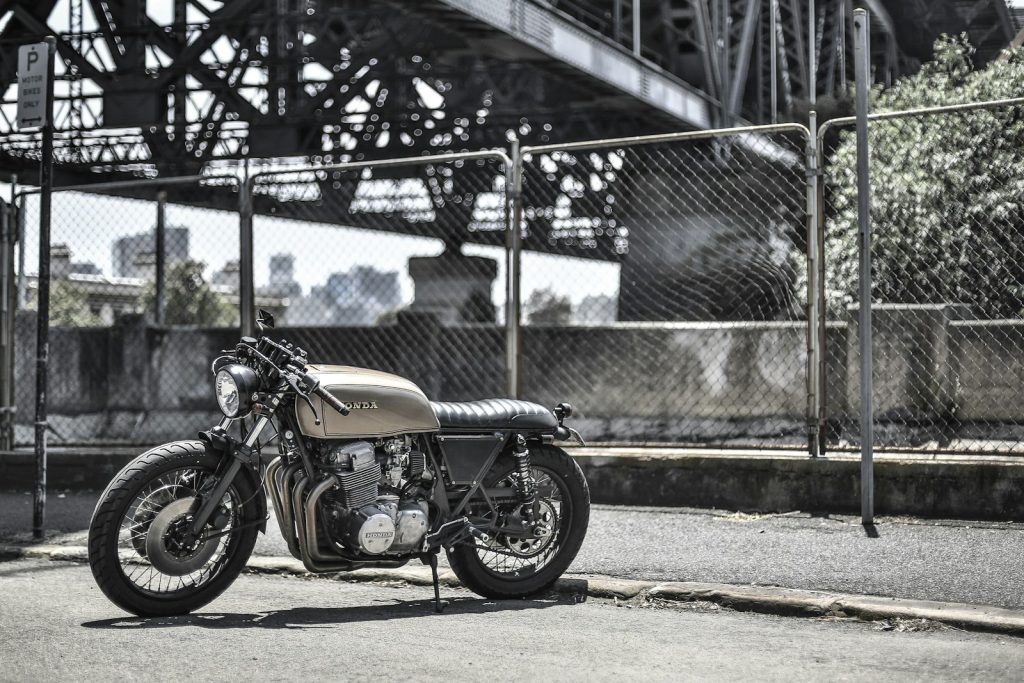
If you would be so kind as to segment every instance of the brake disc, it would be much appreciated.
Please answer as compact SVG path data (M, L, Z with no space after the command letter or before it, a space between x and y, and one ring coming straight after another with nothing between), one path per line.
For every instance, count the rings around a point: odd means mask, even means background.
M182 543L180 529L187 523L196 497L189 497L176 500L161 509L151 522L146 537L146 557L157 570L164 574L172 576L180 576L192 573L202 568L214 555L219 545L219 538L214 538L187 546Z

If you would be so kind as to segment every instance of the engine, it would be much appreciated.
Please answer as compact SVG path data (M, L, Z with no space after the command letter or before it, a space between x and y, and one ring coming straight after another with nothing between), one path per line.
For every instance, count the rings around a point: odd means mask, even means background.
M371 555L409 554L420 546L429 527L427 502L419 485L429 478L423 453L412 449L407 439L395 438L373 444L366 441L335 443L324 449L319 458L321 468L334 475L338 483L337 487L323 496L328 512L328 527L335 541L352 550Z

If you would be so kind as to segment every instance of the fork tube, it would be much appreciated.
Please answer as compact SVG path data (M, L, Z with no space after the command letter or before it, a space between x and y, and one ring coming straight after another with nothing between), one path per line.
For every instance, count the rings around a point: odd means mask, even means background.
M190 532L193 536L198 537L217 506L242 467L244 455L237 453L229 453L231 461L212 492L204 500L191 525ZM250 449L256 442L262 431L268 423L281 400L281 393L273 394L266 409L244 440L244 445Z
M255 442L256 442L262 431L270 421L271 417L270 415L262 415L254 426L246 438L244 443L244 445L251 448Z
M194 538L199 536L216 507L219 503L241 468L242 462L238 457L232 457L228 467L217 483L213 491L203 499L202 504L191 525L190 533Z

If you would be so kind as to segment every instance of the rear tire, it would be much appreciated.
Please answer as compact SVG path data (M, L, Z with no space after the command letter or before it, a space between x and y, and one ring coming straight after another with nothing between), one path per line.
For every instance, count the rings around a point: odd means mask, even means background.
M254 524L259 518L255 495L262 495L248 476L237 475L226 495L226 500L233 501L231 524L237 528L222 538L227 538L207 580L175 590L153 591L137 584L129 577L149 561L140 548L139 538L131 535L133 527L149 525L160 509L140 515L138 498L163 477L173 476L176 471L193 472L200 477L216 474L223 459L218 455L208 454L200 441L178 441L154 448L136 458L118 474L103 493L92 516L88 541L89 563L98 586L113 603L138 616L163 616L187 614L211 602L231 584L242 570L254 547L259 529ZM134 503L136 507L128 526L129 539L125 539L123 525ZM132 557L127 575L121 553L131 555L133 547L137 557ZM168 586L176 579L185 582L179 575L168 580ZM205 545L220 540L206 540Z
M545 591L564 573L575 558L584 540L589 522L590 501L589 490L585 477L576 462L562 449L545 444L529 446L531 470L547 475L562 494L560 503L568 508L559 517L559 524L550 543L557 543L554 553L540 569L524 568L519 577L509 572L499 572L488 566L477 548L464 545L455 546L447 554L451 568L463 585L479 595L494 599L522 598ZM512 470L512 462L506 461L495 466L485 483L489 486L493 486L507 477Z

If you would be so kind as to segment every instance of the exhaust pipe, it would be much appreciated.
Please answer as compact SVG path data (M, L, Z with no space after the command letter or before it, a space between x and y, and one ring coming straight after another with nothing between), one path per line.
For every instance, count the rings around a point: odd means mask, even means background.
M278 457L268 466L265 484L270 493L281 532L293 556L301 561L309 572L326 572L349 571L365 566L384 567L399 567L406 564L407 560L382 560L367 562L348 560L338 555L326 554L320 551L316 514L320 498L338 483L334 476L329 476L315 486L306 497L306 491L310 481L300 462L285 466Z
M265 477L265 485L270 495L279 529L292 555L297 559L302 560L300 549L296 538L295 527L290 507L287 503L290 493L290 483L296 470L302 467L298 462L286 467L279 456L268 465Z

